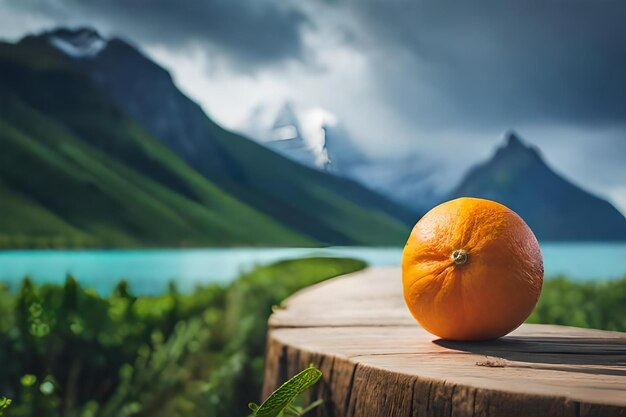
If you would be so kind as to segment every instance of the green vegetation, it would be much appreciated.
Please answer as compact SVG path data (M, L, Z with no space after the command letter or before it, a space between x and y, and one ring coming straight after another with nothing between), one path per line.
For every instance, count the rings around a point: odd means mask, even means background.
M626 277L618 280L602 282L572 282L563 277L545 280L539 303L527 322L574 326L619 331L626 331Z
M64 285L36 285L25 279L16 293L0 286L0 384L0 393L9 397L0 401L0 412L13 401L5 414L15 417L167 417L244 416L248 412L245 407L260 391L263 373L263 357L268 315L281 301L296 290L335 276L355 271L365 267L361 261L336 258L310 258L262 266L242 275L230 286L207 285L186 294L179 293L174 285L162 296L134 296L125 282L120 282L111 295L103 296L82 287L70 276ZM546 281L540 302L529 321L626 331L626 279L602 283L575 283L560 278ZM293 396L282 393L259 406L251 405L253 415L300 415L316 404L292 404ZM288 393L295 394L315 382L316 371L306 371L302 379L286 383Z
M312 366L302 371L285 382L275 391L260 405L251 402L248 407L254 412L248 417L297 417L302 415L321 404L323 400L317 400L306 407L302 407L294 405L294 401L302 394L311 387L317 383L322 376L322 371Z
M135 297L124 282L119 283L112 295L104 297L80 286L75 279L69 277L64 285L36 285L26 279L16 294L5 288L0 289L0 378L0 393L14 400L8 412L11 417L144 417L245 416L246 406L260 390L267 319L273 307L295 290L337 275L355 271L365 267L361 261L335 258L312 258L294 261L286 261L258 268L243 275L228 288L212 285L199 288L188 294L180 294L172 284L166 295L155 297ZM296 407L290 411L304 411Z
M3 416L4 414L4 410L5 410L9 407L12 402L12 400L6 397L0 397L0 416Z
M100 78L107 78L107 70L112 78L133 88L120 88L126 94L134 93L118 101L114 99L116 89L93 82L83 60L68 59L43 39L32 37L16 45L0 42L0 242L0 248L36 248L238 246L400 245L406 239L406 225L414 220L414 214L358 184L296 164L249 140L217 126L198 107L178 91L165 72L127 44L116 40L107 50L112 61L96 68ZM147 70L137 72L138 81L124 79L129 75L126 59L143 60ZM165 82L167 94L153 97L151 91L160 91ZM166 99L170 93L177 101L174 105ZM174 130L177 134L171 138L165 133ZM122 55L115 59L115 49Z
M76 132L11 96L0 104L0 145L3 149L0 160L0 248L78 247L95 246L105 247L213 245L228 246L240 243L254 245L288 245L311 246L315 241L294 231L223 192L122 116L111 110L101 115L107 128L103 135L108 136L107 146L119 148L125 160L119 160L86 143ZM137 166L145 167L143 173Z

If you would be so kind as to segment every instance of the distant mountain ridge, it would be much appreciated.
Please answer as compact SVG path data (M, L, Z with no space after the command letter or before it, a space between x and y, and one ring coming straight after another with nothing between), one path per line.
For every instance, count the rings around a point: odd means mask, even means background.
M472 168L464 177L460 183L450 194L449 198L468 196L495 200L513 209L527 222L540 241L601 241L626 240L626 218L610 203L584 190L565 179L551 169L544 160L537 148L526 145L515 132L509 132L506 136L505 144L498 148L491 159Z
M323 168L317 165L319 152L311 152L298 128L295 137L264 147L213 122L196 103L179 91L168 72L123 39L104 39L94 29L59 29L26 37L16 44L0 43L0 248L42 246L250 246L379 245L403 244L409 229L422 213L440 199L428 183L436 169L415 155L392 158L373 158L362 152L339 123L321 124L311 131L325 135ZM552 170L539 152L511 131L491 159L471 169L446 197L473 196L497 200L517 211L543 241L593 241L626 240L626 218L608 202L578 187ZM276 129L290 128L298 115L283 112L271 125Z
M0 142L3 152L0 158L0 202L0 220L0 245L14 246L17 239L27 246L38 240L42 247L73 239L88 246L273 245L363 244L368 245L402 244L408 225L417 218L414 213L357 184L301 166L215 124L201 109L176 88L169 73L121 39L103 39L95 31L62 29L27 37L16 44L0 43ZM28 221L16 222L20 215L30 213Z
M262 145L288 158L306 166L323 171L327 171L328 161L323 141L325 119L325 115L317 114L316 110L320 109L303 108L295 105L290 101L285 101L279 106L264 104L257 105L240 125L238 129L244 134L250 137Z
M335 115L321 107L303 108L287 101L275 113L269 104L260 105L254 108L247 120L241 125L241 130L257 140L261 144L293 160L316 169L358 182L364 186L379 193L396 202L417 212L424 212L437 200L431 180L436 168L416 153L410 153L399 156L377 156L367 155L358 145ZM303 130L307 130L308 135L315 135L315 138L303 137ZM304 121L308 125L308 129L301 128Z

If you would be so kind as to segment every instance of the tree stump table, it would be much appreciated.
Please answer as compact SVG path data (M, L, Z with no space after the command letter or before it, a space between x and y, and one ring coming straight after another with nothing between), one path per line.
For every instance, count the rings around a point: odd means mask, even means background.
M264 396L268 395L290 376L312 363L323 371L323 378L310 393L311 400L321 398L325 403L312 414L339 417L498 416L626 416L626 333L594 330L562 326L525 324L504 338L487 342L454 342L441 340L423 330L412 318L403 301L401 286L401 271L397 268L371 268L360 272L333 279L298 292L287 300L270 318L265 371Z

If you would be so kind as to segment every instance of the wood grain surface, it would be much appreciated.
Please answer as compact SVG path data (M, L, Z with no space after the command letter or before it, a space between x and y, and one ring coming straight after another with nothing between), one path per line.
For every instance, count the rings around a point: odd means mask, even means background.
M268 395L287 378L312 363L324 372L323 380L310 393L310 400L324 398L324 405L311 414L322 416L346 417L485 416L626 416L626 333L602 331L561 326L525 324L504 338L488 342L453 342L441 340L422 329L409 314L402 297L401 274L399 268L371 268L364 271L330 280L299 292L288 299L270 318L265 371L264 397Z

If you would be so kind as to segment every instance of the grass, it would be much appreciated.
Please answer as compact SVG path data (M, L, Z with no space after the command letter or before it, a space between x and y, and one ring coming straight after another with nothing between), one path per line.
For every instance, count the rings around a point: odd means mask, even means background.
M18 293L0 289L0 382L0 393L14 400L9 412L12 417L123 417L127 416L176 417L248 415L247 404L257 399L261 389L266 323L274 305L296 290L332 277L362 269L366 264L356 260L336 258L309 258L263 266L243 275L230 286L209 285L181 295L173 285L162 296L136 297L124 282L120 282L112 295L104 297L81 287L71 276L64 285L36 285L25 279Z

